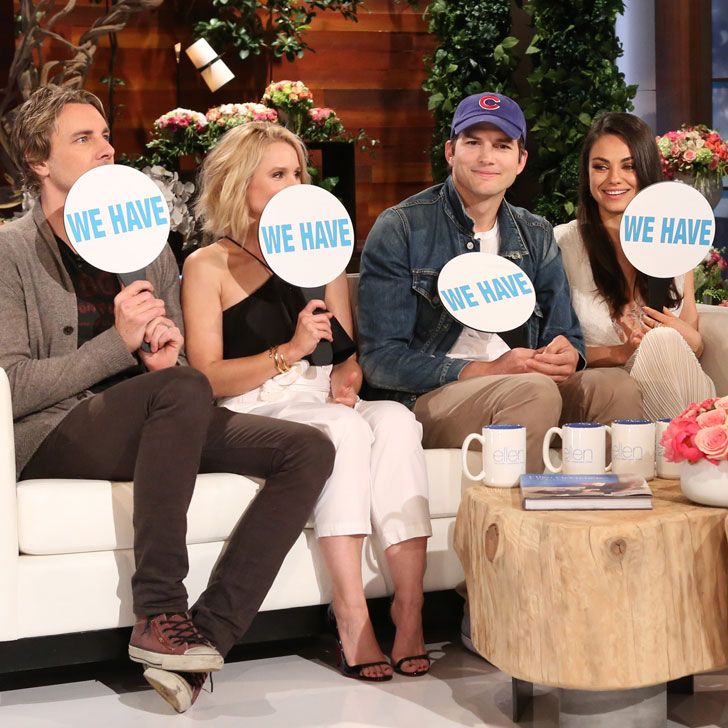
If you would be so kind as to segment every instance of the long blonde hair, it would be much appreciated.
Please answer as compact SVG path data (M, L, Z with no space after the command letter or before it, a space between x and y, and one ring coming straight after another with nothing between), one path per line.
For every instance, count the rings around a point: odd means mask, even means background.
M202 163L198 179L200 193L195 205L195 213L204 220L203 228L213 239L228 236L239 241L244 241L252 220L247 200L247 193L250 180L261 161L265 150L271 143L282 142L290 144L296 152L301 169L301 179L305 184L311 180L307 170L307 152L301 139L281 125L269 122L249 122L228 130Z

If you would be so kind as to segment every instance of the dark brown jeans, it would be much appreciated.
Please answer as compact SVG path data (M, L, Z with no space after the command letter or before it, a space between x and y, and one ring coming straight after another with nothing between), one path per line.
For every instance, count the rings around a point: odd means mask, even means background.
M266 482L238 522L203 594L191 610L198 627L224 655L247 630L275 577L284 558L301 531L334 464L334 447L324 434L309 426L259 416L234 413L214 406L208 380L197 371L186 367L176 367L131 378L78 404L46 438L22 472L22 478L68 478L134 480L134 546L136 569L132 582L135 614L140 615L185 611L188 606L183 580L187 573L186 516L198 472L229 472L266 478Z

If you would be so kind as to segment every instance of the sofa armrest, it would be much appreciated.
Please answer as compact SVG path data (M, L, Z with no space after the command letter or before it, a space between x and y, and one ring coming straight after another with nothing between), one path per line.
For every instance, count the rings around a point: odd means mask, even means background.
M715 383L718 396L728 395L728 307L712 306L698 303L699 323L699 329L703 338L704 350L700 360L704 370Z
M15 639L17 635L18 569L18 542L17 519L16 482L12 409L9 381L4 369L0 368L0 641Z

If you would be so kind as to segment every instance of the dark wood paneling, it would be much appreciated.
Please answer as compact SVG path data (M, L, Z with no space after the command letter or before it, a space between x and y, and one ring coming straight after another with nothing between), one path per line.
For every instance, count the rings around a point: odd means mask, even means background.
M657 131L661 134L669 130L678 128L682 123L704 123L712 127L712 93L711 84L712 68L711 45L711 0L656 0L655 17Z

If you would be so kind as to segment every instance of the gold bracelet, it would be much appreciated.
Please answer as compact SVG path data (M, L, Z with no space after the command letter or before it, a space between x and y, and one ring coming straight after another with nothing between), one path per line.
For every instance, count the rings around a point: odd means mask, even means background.
M278 372L282 374L288 372L290 368L282 354L278 351L278 346L274 346L269 348L268 352L270 358L272 356L275 367Z

